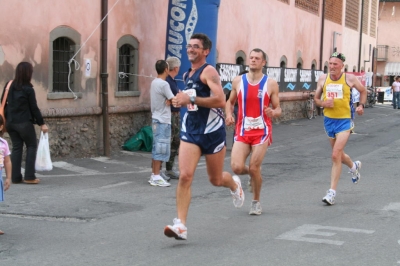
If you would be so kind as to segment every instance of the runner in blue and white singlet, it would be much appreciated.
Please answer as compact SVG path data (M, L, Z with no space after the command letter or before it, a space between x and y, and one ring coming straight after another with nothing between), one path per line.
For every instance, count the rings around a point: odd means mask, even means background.
M191 111L189 107L183 118L182 125L182 132L187 132L191 134L207 134L218 130L225 127L225 124L221 108L209 108L198 106L196 110ZM190 78L188 74L185 77L185 81L186 87L184 91L193 90L195 91L195 96L204 97L209 97L212 93L209 87L200 80L200 76L203 71L209 64L205 64L197 70L195 72ZM191 69L186 73L190 73Z

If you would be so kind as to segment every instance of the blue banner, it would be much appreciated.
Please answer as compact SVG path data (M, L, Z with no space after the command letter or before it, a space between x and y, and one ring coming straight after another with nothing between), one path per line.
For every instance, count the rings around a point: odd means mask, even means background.
M183 89L185 84L181 81L183 75L190 67L186 52L186 47L193 33L203 33L207 35L212 42L212 48L207 58L208 63L214 66L216 65L216 44L218 20L218 9L220 4L220 0L169 0L167 28L166 45L166 57L174 56L179 57L182 63L179 74L175 77L178 81L178 88Z

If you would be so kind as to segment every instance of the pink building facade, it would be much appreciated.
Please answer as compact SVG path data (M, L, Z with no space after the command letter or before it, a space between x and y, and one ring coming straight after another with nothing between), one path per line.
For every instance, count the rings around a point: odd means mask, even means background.
M380 87L389 87L393 82L395 76L400 76L400 39L397 37L400 36L400 1L381 1L379 7L378 29L377 48L378 46L377 59L377 67L376 71L377 75L376 80L376 85Z
M55 1L45 0L15 1L8 0L0 2L0 85L13 78L16 65L22 61L32 62L34 69L33 81L39 106L50 129L50 140L53 157L76 157L91 156L105 153L105 145L109 145L112 152L120 150L122 144L142 127L151 123L149 89L152 78L156 76L154 65L156 60L165 58L167 20L169 1L184 6L189 0L109 0L107 7L108 12L107 57L102 57L101 8L103 1ZM377 46L377 20L378 1L358 0L348 1L252 0L221 0L218 12L218 25L210 25L217 28L217 63L245 64L250 50L256 47L266 51L269 67L276 67L327 70L328 58L335 48L346 55L346 71L372 71L371 49ZM302 117L303 92L282 92L280 96L284 113L282 120ZM107 60L107 71L102 74L101 65ZM106 80L108 92L104 92L102 77ZM109 144L104 142L105 134L109 136ZM187 60L184 49L182 60ZM109 124L105 125L105 115Z

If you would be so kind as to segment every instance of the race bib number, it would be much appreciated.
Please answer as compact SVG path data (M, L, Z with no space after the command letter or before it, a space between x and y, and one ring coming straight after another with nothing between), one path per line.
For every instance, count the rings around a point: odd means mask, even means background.
M329 98L339 99L343 99L343 85L341 84L328 84L326 87L326 97Z
M250 117L245 117L245 121L244 126L245 130L258 129L263 129L265 127L264 124L263 120L261 116L260 116L256 118Z
M190 96L188 97L192 96L195 96L196 98L197 93L196 95L196 90L194 89L189 89L182 91ZM193 104L189 103L191 104L187 104L187 107L188 111L197 111L198 109L198 108L197 104Z

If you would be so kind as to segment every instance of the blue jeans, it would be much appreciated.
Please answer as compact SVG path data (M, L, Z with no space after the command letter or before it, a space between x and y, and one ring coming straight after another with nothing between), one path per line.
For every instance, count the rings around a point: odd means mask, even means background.
M400 108L399 103L400 105L400 92L394 92L393 95L392 104L393 102L393 107L394 109L399 108Z
M170 124L160 123L158 120L152 119L153 142L152 151L152 159L159 161L166 162L168 162L170 157L171 132L171 126Z
M35 171L35 164L37 148L37 142L36 133L34 129L34 125L30 122L24 122L16 124L11 123L7 123L6 127L12 143L11 161L12 165L12 183L20 183L22 180L21 166L22 160L23 146L25 143L27 149L26 153L25 168L25 173L24 180L36 180Z

